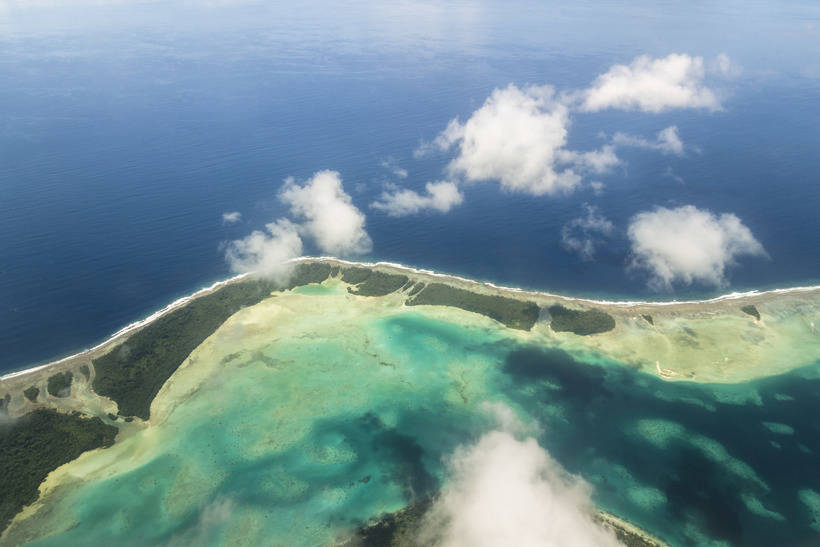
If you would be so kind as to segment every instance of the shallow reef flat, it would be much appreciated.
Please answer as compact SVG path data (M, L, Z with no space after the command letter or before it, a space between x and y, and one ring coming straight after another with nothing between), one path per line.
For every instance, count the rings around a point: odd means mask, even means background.
M364 522L372 516L403 507L408 485L420 492L432 491L439 479L424 469L423 452L412 432L442 412L465 422L461 432L426 440L446 453L482 421L477 406L485 399L483 373L494 368L494 360L483 354L470 355L469 346L502 339L483 317L474 317L474 327L454 326L448 340L448 325L430 326L417 313L396 321L393 306L375 299L362 301L330 283L326 291L298 289L238 312L191 354L158 394L151 407L151 423L122 438L111 448L88 454L52 474L43 486L40 501L13 525L5 538L12 543L67 529L65 535L41 538L42 545L78 540L101 544L139 533L147 542L191 541L184 523L204 511L231 511L232 518L210 530L223 541L258 542L274 536L287 545L329 543L351 531L350 522ZM415 344L392 345L404 331L414 332ZM102 528L99 521L111 522L111 507L129 517ZM130 501L120 499L123 489L140 493Z
M495 304L494 308L512 312L513 319L504 320L486 309L460 306L457 300L440 299L439 305L454 305L489 316L511 327L531 332L533 337L547 344L557 344L575 349L588 348L606 355L620 362L668 380L735 383L777 374L815 362L820 354L820 287L737 295L696 302L608 302L565 297L542 292L503 288L453 276L441 275L390 264L376 263L370 269L389 275L406 275L421 291L421 295L406 297L405 304L432 303L429 299L419 302L418 297L424 295L424 288L431 285L444 285L464 292L509 301ZM589 315L576 325L566 320L567 311ZM532 316L532 308L537 306L537 316Z
M37 545L157 543L168 544L254 544L275 539L284 545L344 544L355 540L357 531L440 491L449 481L445 457L497 426L484 408L489 403L507 406L558 462L593 486L593 500L610 524L626 518L637 538L642 528L672 544L721 542L755 544L781 537L800 542L816 537L820 476L815 468L820 432L811 418L820 408L820 367L817 363L816 292L769 294L694 304L612 304L504 289L390 265L360 266L329 259L300 262L290 285L280 289L247 278L232 282L254 289L233 291L242 302L219 298L231 311L183 356L166 359L161 334L175 346L174 329L192 327L175 319L150 323L91 352L38 371L0 380L1 410L11 423L37 409L92 417L117 430L114 446L94 448L49 473L36 500L22 509L2 535L2 545L34 541ZM98 359L115 351L126 367L135 358L148 387L134 408L147 409L134 415L116 399L95 392ZM760 319L740 306L754 306Z

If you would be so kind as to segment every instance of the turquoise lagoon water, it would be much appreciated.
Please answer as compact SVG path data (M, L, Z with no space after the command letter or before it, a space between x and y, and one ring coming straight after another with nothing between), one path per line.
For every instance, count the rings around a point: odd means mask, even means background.
M539 443L568 470L593 484L595 504L633 521L678 546L722 542L747 545L809 544L820 539L820 472L816 465L820 439L816 417L820 402L820 363L784 375L738 385L668 383L592 354L570 354L558 348L534 347L492 326L456 324L416 312L392 310L355 321L324 319L320 326L300 328L299 336L258 336L237 352L230 348L230 328L195 363L178 371L180 401L162 422L93 457L109 457L110 469L61 488L49 508L22 525L45 536L35 545L227 544L233 542L312 546L343 539L368 519L397 509L447 483L446 456L496 426L481 408L486 401L505 403L524 421L540 424ZM187 384L185 378L210 365L212 370Z

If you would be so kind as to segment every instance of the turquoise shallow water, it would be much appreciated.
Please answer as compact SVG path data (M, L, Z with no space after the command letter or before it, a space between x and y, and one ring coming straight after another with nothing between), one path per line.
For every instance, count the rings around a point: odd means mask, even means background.
M714 539L741 545L808 544L820 541L820 522L816 509L805 501L820 489L820 475L816 463L820 445L816 417L820 402L820 366L815 364L784 375L741 384L669 383L613 363L585 364L558 350L515 348L505 358L501 389L544 425L546 431L542 443L569 471L581 474L596 487L596 500L602 507L636 522L676 544L700 544Z
M448 479L443 459L461 444L472 442L493 427L481 404L500 401L515 410L523 421L540 423L539 443L567 469L593 484L595 503L679 545L721 542L749 545L812 543L820 538L820 472L816 465L820 442L815 417L820 406L820 364L780 376L739 385L668 383L591 354L570 354L556 348L532 347L496 328L460 325L415 312L379 312L357 320L324 318L320 326L295 324L296 336L255 335L238 350L237 327L224 330L179 377L194 376L200 366L214 366L164 421L109 449L116 464L90 478L62 487L48 507L22 526L53 535L37 540L36 545L239 544L318 545L343 538L365 521L440 488Z

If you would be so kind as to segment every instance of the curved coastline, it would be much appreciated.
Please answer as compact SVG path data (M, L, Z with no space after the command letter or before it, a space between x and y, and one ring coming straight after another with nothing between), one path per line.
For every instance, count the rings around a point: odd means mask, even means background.
M468 284L474 287L483 287L520 296L527 296L556 299L576 303L625 309L640 307L656 307L668 310L676 306L684 307L736 302L750 299L754 300L783 295L820 292L820 285L791 287L757 291L734 292L707 299L697 300L661 300L657 301L621 300L599 300L580 297L566 296L546 291L532 290L500 285L491 282L479 281L461 276L385 261L367 262L347 260L331 256L303 256L288 261L295 264L303 262L327 262L351 266L374 268L382 268L404 273L435 278L439 280ZM186 304L192 300L226 285L248 277L249 273L242 273L197 290L189 295L179 298L162 308L142 319L132 322L116 332L99 344L76 353L56 360L0 375L0 381L21 377L39 371L94 353L116 342L121 338L151 323L166 314Z
M82 356L86 356L115 342L122 337L135 331L147 325L166 314L186 304L197 297L202 296L230 283L235 282L248 276L248 274L244 273L224 280L218 281L207 287L201 288L186 296L178 298L169 304L144 318L133 322L120 329L100 343L92 347L83 350L79 352L47 363L0 375L0 380L6 380L25 375L67 362Z

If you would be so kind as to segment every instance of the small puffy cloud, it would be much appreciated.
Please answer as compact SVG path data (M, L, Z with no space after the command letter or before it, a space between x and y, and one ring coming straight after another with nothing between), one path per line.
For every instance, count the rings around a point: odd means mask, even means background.
M480 108L463 124L454 118L436 139L433 144L443 151L456 147L457 154L447 167L452 177L462 177L467 181L499 180L503 189L529 193L535 195L552 194L571 190L579 184L581 177L571 169L558 167L557 152L563 148L566 142L569 113L567 106L555 98L551 86L533 86L521 89L512 84L503 89L496 89Z
M317 172L314 176L300 185L292 178L287 179L280 195L280 199L289 206L292 214L303 221L300 226L302 233L314 238L322 252L340 256L362 254L369 252L372 247L372 242L365 229L365 215L353 204L349 195L344 190L339 172L326 170Z
M280 219L266 225L266 231L255 230L249 235L242 239L231 242L227 247L225 257L232 271L239 273L251 273L273 279L280 283L285 283L292 270L292 265L288 261L301 255L302 251L302 241L299 235L297 226L285 219Z
M669 154L682 155L683 153L684 147L683 143L678 134L677 126L672 125L662 130L657 134L657 139L656 144L659 150Z
M610 108L631 110L635 109L655 113L677 108L705 108L711 110L720 109L720 102L716 94L704 84L706 71L702 57L694 57L684 54L672 54L662 58L654 59L645 55L637 57L630 65L615 65L595 80L591 87L581 93L581 102L580 107L583 111L594 112ZM728 56L720 62L720 66L728 66Z
M614 134L612 138L612 144L619 146L630 146L653 150L658 150L665 154L683 155L684 149L684 145L678 133L677 126L672 125L666 128L657 133L656 139L652 141L639 137L619 132Z
M291 259L302 256L302 236L313 238L320 249L327 253L345 255L364 253L370 250L372 243L364 228L365 217L352 203L349 195L344 192L339 173L334 171L320 171L300 186L293 178L287 179L279 195L280 199L289 206L292 214L304 222L298 224L284 217L268 224L264 231L256 230L244 238L227 244L225 257L232 271L240 273L251 273L271 278L280 283L284 283L292 271Z
M425 516L416 542L421 545L487 547L502 545L561 545L605 547L619 545L613 534L593 521L594 508L590 500L590 489L584 481L567 473L533 438L517 439L514 432L501 429L489 432L481 437L475 445L458 448L448 462L450 478L439 497Z
M379 164L384 168L387 169L395 176L399 178L403 179L407 178L408 174L407 170L399 166L393 158L389 158L383 161Z
M632 267L647 270L650 274L649 286L656 289L670 289L674 283L690 284L697 282L721 287L727 285L726 271L740 256L766 256L765 250L739 218L732 213L717 214L688 205L672 209L659 207L654 210L640 213L632 218L628 230L633 258Z
M235 211L233 212L227 212L222 214L223 223L228 224L232 224L236 223L240 221L242 216L240 212Z
M681 176L677 175L671 167L667 167L665 171L663 172L662 176L669 178L675 181L680 184L685 184L685 180Z
M602 236L609 236L613 233L615 228L612 222L601 215L597 207L585 204L584 209L586 214L570 221L561 229L562 245L566 250L576 253L585 261L589 261L594 258L596 247L602 243Z
M431 210L446 213L453 207L462 203L463 195L456 184L446 181L428 182L425 187L427 192L423 195L411 190L393 188L383 193L377 201L371 204L373 208L384 211L390 216L399 217L415 214L425 210Z
M531 423L525 423L513 409L505 403L497 401L485 401L478 405L483 414L491 419L494 428L511 434L517 437L524 436L530 434L541 433L541 430L535 422Z
M582 152L567 150L559 150L556 155L561 162L571 164L577 168L580 172L588 172L598 174L607 173L614 167L621 163L615 152L615 147L611 145L605 145L601 149L597 150Z
M730 58L727 54L721 52L712 62L710 68L711 72L718 74L726 78L734 78L738 76L742 73L742 67L732 60Z

